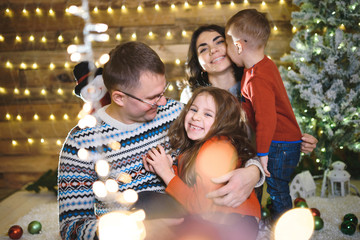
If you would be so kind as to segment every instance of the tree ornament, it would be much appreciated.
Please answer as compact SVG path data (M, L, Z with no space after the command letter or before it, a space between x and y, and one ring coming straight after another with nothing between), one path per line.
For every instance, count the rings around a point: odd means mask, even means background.
M304 208L308 208L308 206L306 202L299 202L294 206L297 207Z
M356 229L356 225L352 222L348 220L343 222L342 223L340 227L341 232L344 234L349 235L353 235L355 233Z
M349 213L345 215L343 219L343 221L350 221L354 223L355 225L355 227L358 223L358 219L355 214Z
M270 215L270 210L268 208L264 207L262 207L261 210L261 218L264 219L268 219L266 218L270 217L271 213Z
M307 201L303 198L299 197L294 200L294 204L295 206L300 202L305 202Z
M317 216L315 216L314 219L314 228L315 230L319 230L323 228L324 224L324 223L321 217Z
M39 234L41 232L42 226L40 222L38 221L33 221L29 223L28 228L28 232L31 234Z
M320 211L316 208L312 208L310 209L311 211L313 216L315 217L316 216L320 217Z
M12 225L8 231L8 235L10 239L20 239L23 233L23 229L18 225L13 225L13 227Z

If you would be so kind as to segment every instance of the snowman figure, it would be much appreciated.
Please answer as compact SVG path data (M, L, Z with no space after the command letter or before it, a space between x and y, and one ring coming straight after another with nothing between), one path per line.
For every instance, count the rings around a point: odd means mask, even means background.
M102 75L103 68L96 68L94 64L87 61L83 61L78 64L74 68L73 73L77 83L74 90L76 96L80 97L84 102L91 104L91 109L90 113L92 114L102 107L111 103L111 99L103 80ZM89 64L92 64L92 69L95 69L94 73L89 71ZM89 77L92 73L93 79L89 83Z

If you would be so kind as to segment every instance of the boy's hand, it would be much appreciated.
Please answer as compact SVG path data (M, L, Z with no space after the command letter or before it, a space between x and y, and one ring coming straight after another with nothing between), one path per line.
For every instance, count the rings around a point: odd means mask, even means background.
M301 144L301 152L306 153L304 154L311 153L316 147L316 143L317 145L318 140L314 137L313 136L306 133L304 133L301 139L303 142Z
M260 172L257 166L252 165L245 168L239 168L232 171L220 177L211 179L214 183L223 184L227 184L214 191L207 194L207 198L212 198L215 204L222 205L235 208L241 204L249 197L255 186L259 180L260 176Z
M270 177L270 173L267 168L268 162L268 156L260 156L259 159L260 157L260 161L265 173L266 178L267 177Z

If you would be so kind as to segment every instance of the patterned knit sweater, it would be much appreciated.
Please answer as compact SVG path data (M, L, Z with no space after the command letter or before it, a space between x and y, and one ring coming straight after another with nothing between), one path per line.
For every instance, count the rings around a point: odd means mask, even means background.
M167 134L170 125L178 116L182 109L183 105L177 101L169 100L165 106L159 106L156 118L150 122L127 125L113 119L105 112L106 106L98 110L95 115L98 121L95 127L82 129L75 127L69 134L62 148L60 155L58 178L58 194L59 210L60 232L62 239L97 239L96 233L97 227L97 217L111 210L95 196L92 187L93 183L100 179L95 171L95 162L100 159L106 160L110 166L110 178L116 179L121 192L127 189L133 189L138 192L145 191L153 191L164 192L165 188L163 182L155 174L145 171L142 162L142 157L147 153L150 148L155 147L160 143L168 150L169 146ZM120 182L118 177L125 173L131 175L131 181L127 183ZM78 153L81 148L87 149L89 156L85 159L80 159Z

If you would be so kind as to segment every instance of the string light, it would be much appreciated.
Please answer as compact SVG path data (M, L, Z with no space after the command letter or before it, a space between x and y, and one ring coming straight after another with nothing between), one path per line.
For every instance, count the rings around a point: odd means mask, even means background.
M16 95L20 93L19 89L18 88L14 88L14 94L16 94Z
M46 142L45 141L44 138L41 138L40 141L42 143Z
M187 32L184 30L182 30L182 36L185 37L187 36Z
M11 119L11 116L8 112L5 116L6 119L9 120Z
M114 13L113 12L113 10L110 5L107 9L107 12L110 14Z
M127 9L125 5L122 5L121 7L121 11L125 13L127 12Z
M97 6L96 5L93 9L94 14L95 13L99 13L97 12L99 11Z
M59 35L58 38L58 42L63 42L64 40L62 35Z
M292 28L292 33L294 33L298 30L297 29L294 25Z
M159 11L160 9L160 7L158 3L156 3L154 7L155 9L155 10Z
M262 1L262 6L266 6L266 5L265 1Z
M35 119L33 120L39 120L39 118L38 114L34 114L33 118Z
M70 65L67 61L66 63L65 61L64 66L66 69L70 68Z
M41 39L41 42L46 43L47 41L46 37L44 35Z
M187 8L189 8L189 5L187 1L184 2L184 7Z
M79 44L79 40L78 36L75 36L73 40L75 41L73 42L77 44L78 42Z
M142 12L143 10L142 6L139 4L137 8L138 13L139 12Z
M22 41L21 37L17 35L15 38L16 43L17 42L21 42Z
M30 35L29 37L29 41L32 42L34 42L35 38L33 35Z
M180 59L176 59L175 62L176 65L180 65L181 62Z
M64 121L65 120L68 120L69 118L68 114L65 113L63 116Z
M215 5L217 8L221 7L221 5L220 1L217 0Z
M3 35L0 35L0 42L4 42L5 38L4 39Z
M28 143L31 144L35 141L31 138L28 138Z
M30 90L29 89L25 89L24 91L24 95L29 96L30 94Z
M17 146L18 144L19 143L15 140L12 140L12 144L13 146Z
M7 61L5 65L7 69L8 68L12 68L13 66L11 62L9 61Z
M61 140L58 139L56 142L56 143L59 147L62 143Z
M137 36L135 32L131 35L131 38L134 40L138 39L137 38Z
M42 10L38 7L35 9L36 15L40 15L38 16L42 15Z
M2 87L0 87L0 92L1 94L5 94L6 93L6 89Z
M11 11L9 8L6 8L5 13L6 16L12 17L13 15L12 9Z
M51 62L49 66L50 71L51 70L55 69L55 64Z
M27 66L23 61L20 65L21 70L22 69L26 69L27 67Z
M279 30L278 29L277 26L274 26L273 29L275 31Z
M19 113L16 117L17 120L20 121L22 120L21 114L20 116Z
M55 120L55 116L52 114L49 116L50 120Z
M32 69L37 69L38 67L37 63L33 63L32 65Z
M41 95L46 95L46 93L47 93L45 89L43 88L40 92Z
M176 7L176 5L175 4L171 4L171 9L173 9L173 11Z
M283 0L278 1L281 3L279 4L284 4L286 2Z
M51 7L48 12L50 16L53 16L51 17L55 16L55 13Z
M22 13L24 16L28 16L29 15L28 11L24 8L22 11Z
M58 87L57 92L59 95L63 95L64 92L63 91L60 87L59 89Z
M203 2L201 1L199 1L198 4L200 7L203 6Z
M234 7L235 5L234 1L231 1L230 4L231 7Z
M171 38L172 36L171 32L169 31L167 31L166 36L167 38Z
M122 38L120 33L117 33L115 39L116 37L116 40L120 41Z
M244 0L244 4L249 4L248 0Z

